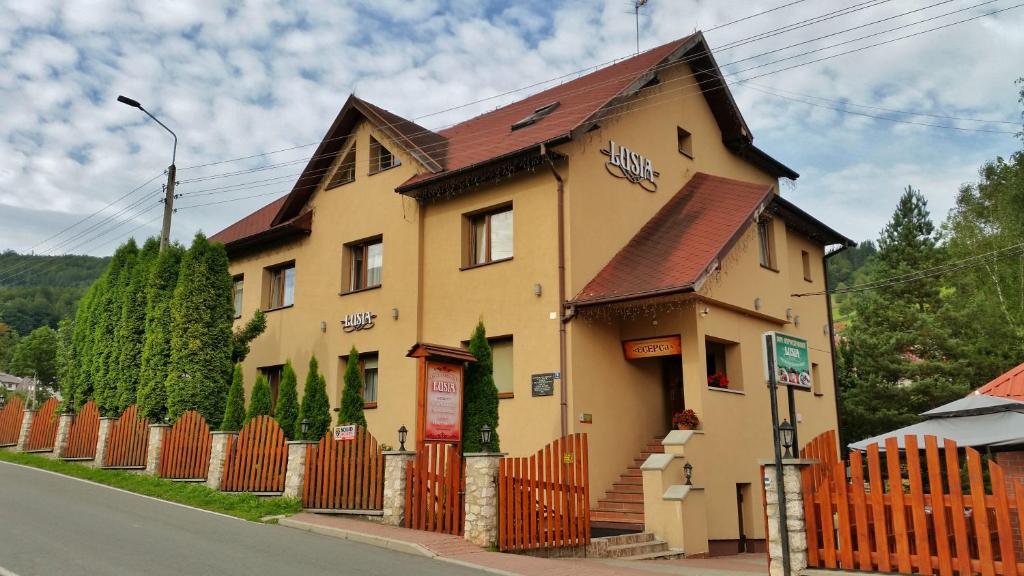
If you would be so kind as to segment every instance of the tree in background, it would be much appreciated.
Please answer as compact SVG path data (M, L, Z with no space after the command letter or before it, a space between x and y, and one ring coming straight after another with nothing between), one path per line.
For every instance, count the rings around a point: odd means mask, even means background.
M240 362L246 358L250 351L250 342L264 332L266 328L266 319L265 315L261 310L257 310L249 321L243 326L235 330L232 334L232 362Z
M72 344L72 340L74 324L72 317L65 317L58 324L55 362L57 374L56 381L62 396L62 407L74 407L74 358Z
M149 238L140 251L133 270L123 289L120 316L115 334L118 367L116 385L116 411L120 413L136 402L140 378L140 367L145 339L147 302L147 287L153 263L159 251L159 241L155 238Z
M245 421L246 425L253 418L258 416L271 415L272 411L272 402L270 385L266 375L261 373L256 378L250 399Z
M68 361L71 366L69 372L70 383L68 387L72 393L63 399L67 404L77 410L92 397L92 368L93 334L95 329L97 301L102 282L98 279L86 292L79 304L73 324L71 350L72 358Z
M110 266L100 281L101 287L96 294L97 299L93 312L95 316L92 338L90 379L92 384L92 395L101 414L107 416L116 415L116 383L118 379L119 356L114 335L119 321L127 279L131 276L138 253L137 246L133 238L118 248L112 258Z
M349 353L344 374L344 384L338 420L338 424L357 424L365 428L366 422L364 413L363 380L359 364L359 354L354 345Z
M297 438L295 432L299 414L299 409L297 391L297 377L289 359L284 366L279 387L278 398L274 415L276 420L283 430L287 439L292 440Z
M233 371L232 382L227 395L225 412L220 426L220 430L234 432L239 431L242 427L246 418L245 399L245 395L243 379L243 373L241 364L235 364Z
M487 340L484 324L481 320L476 327L469 343L469 352L478 360L466 367L463 404L463 451L467 453L485 451L485 448L500 452L500 440L497 432L498 424L498 391L493 378L493 362L491 348ZM479 431L485 423L492 429L492 446L486 447L481 444Z
M19 334L8 325L0 322L0 372L7 372L10 360L19 339Z
M231 329L234 316L231 278L228 271L228 259L223 245L209 242L200 232L182 259L179 276L172 303L170 362L166 384L168 414L173 420L186 410L195 409L214 426L218 426L223 415L231 370Z
M303 398L298 419L296 423L295 437L300 437L304 440L318 440L325 435L330 426L330 408L326 390L326 383L324 378L319 372L316 356L311 356L309 367L305 381ZM303 420L307 420L308 428L306 434L302 435L301 424Z
M153 421L161 421L167 413L167 396L166 385L170 356L172 313L172 302L179 275L179 270L184 250L180 245L171 244L161 251L153 264L147 280L146 297L145 336L143 342L137 398L140 415Z
M27 336L21 339L15 349L10 362L9 369L13 375L25 377L33 377L40 385L52 389L57 385L57 368L56 355L58 338L56 331L46 325L34 330Z

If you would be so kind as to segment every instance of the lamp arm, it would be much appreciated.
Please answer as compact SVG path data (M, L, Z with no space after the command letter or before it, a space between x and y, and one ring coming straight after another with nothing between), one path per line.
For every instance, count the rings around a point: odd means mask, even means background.
M147 110L141 106L139 106L140 111L141 110L162 127L171 134L174 140L172 155L172 167L176 162L176 157L177 137L175 133L168 127L153 115Z

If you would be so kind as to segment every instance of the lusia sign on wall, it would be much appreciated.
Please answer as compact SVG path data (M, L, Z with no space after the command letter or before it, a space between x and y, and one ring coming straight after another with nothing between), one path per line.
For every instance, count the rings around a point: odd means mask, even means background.
M343 318L342 323L343 331L347 333L360 330L366 330L373 327L376 315L371 312L367 311L347 315Z
M650 192L657 192L657 184L654 180L661 174L654 170L651 160L624 146L618 144L613 140L609 140L608 147L600 152L610 158L605 164L606 170L615 177L624 178Z

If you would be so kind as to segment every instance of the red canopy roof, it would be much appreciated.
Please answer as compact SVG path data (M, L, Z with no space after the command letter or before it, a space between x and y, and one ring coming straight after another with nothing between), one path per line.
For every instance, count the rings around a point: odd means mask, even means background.
M974 393L1006 398L1020 401L1024 401L1024 363L1023 363L1010 370L978 389Z

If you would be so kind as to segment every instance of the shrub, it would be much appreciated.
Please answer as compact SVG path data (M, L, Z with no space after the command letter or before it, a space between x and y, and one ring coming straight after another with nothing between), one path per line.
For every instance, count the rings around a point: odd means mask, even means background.
M297 392L297 377L289 359L283 368L278 397L274 415L276 420L283 430L287 438L291 440L296 438L295 430L299 410Z
M313 355L310 360L308 373L305 381L303 399L294 435L305 440L318 440L325 435L330 426L330 408L326 390L326 383L324 377L319 374L317 358ZM301 424L304 419L307 420L308 427L306 435L301 434Z
M267 377L263 374L259 374L256 379L252 392L246 418L246 424L256 416L270 415L272 403L270 386Z
M481 320L477 326L470 340L469 351L477 361L468 365L466 369L463 404L463 452L481 452L486 448L500 452L500 441L498 433L498 393L493 376L493 364L491 348L487 340L485 328ZM487 448L482 445L479 432L485 423L492 429L491 445Z
M232 382L228 392L224 417L220 427L221 431L239 431L243 426L245 419L245 396L243 378L243 373L241 364L236 364L234 368Z
M339 424L357 424L365 428L366 422L363 408L364 404L363 395L363 381L361 372L359 368L359 353L353 345L348 356L346 368L344 375L344 385L338 421Z

